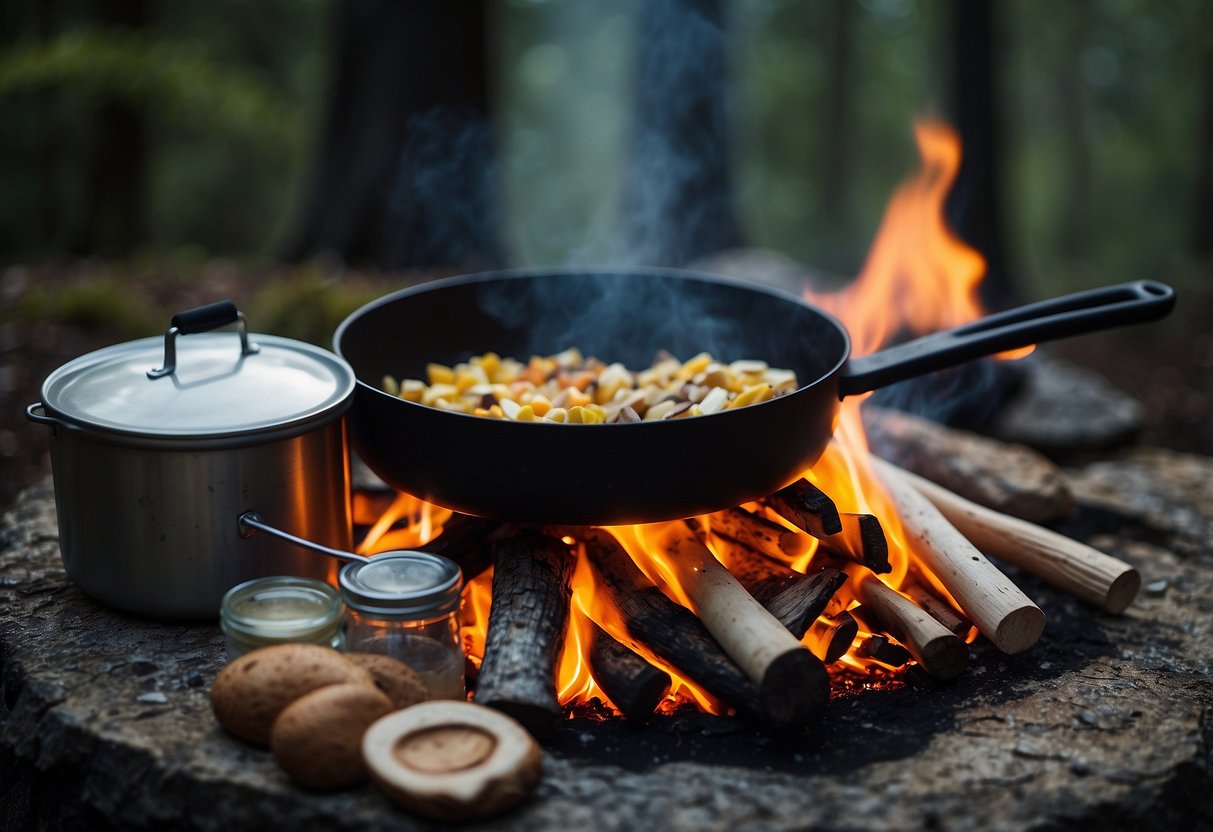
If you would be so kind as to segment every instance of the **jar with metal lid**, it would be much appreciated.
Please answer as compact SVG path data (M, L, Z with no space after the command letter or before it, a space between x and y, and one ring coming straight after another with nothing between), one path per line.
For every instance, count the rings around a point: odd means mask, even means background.
M336 590L320 580L290 576L275 576L251 580L234 587L225 594L220 608L220 627L225 636L227 654L229 661L255 649L280 643L297 642L319 644L339 649L343 646L344 607Z
M465 699L464 662L458 616L462 586L462 575L458 564L446 558L421 551L401 551L375 556L366 561L351 563L342 568L339 577L340 595L346 606L345 649L352 652L369 652L385 654L404 661L416 671L435 698Z

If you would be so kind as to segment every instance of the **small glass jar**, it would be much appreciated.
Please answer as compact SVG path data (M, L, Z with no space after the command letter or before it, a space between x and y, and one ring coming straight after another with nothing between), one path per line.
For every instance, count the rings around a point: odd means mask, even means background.
M274 576L251 580L236 586L227 592L221 602L220 625L225 637L227 654L230 661L257 648L281 643L296 642L320 644L340 649L343 642L342 630L344 607L336 590L320 580L290 576Z
M385 654L404 661L415 670L435 698L465 699L464 663L458 615L462 586L462 575L458 565L447 558L420 551L403 551L377 555L365 562L350 563L342 568L339 577L340 594L346 606L345 649L352 652L369 652Z

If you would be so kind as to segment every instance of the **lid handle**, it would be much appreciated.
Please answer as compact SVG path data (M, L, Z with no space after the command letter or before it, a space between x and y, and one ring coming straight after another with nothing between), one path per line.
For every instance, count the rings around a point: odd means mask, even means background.
M232 323L236 323L241 346L241 354L245 356L257 353L260 347L249 341L247 323L244 315L231 300L225 300L176 313L171 320L171 325L165 334L164 360L162 367L146 371L149 379L157 379L174 373L176 368L176 357L175 342L178 335L196 334L209 331Z

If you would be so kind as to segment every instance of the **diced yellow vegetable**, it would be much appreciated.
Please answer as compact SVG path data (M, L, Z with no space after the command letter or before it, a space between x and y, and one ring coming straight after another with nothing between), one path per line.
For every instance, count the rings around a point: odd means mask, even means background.
M531 422L536 421L536 415L531 405L525 405L520 408L514 418L515 421L524 422Z
M398 396L400 392L399 382L392 375L384 375L381 381L381 389L390 395L394 396Z
M421 402L423 395L427 388L425 383L416 379L406 379L400 383L399 397L406 400L414 402Z
M427 377L431 385L438 384L454 384L454 370L448 366L430 362L427 366Z
M704 371L712 362L712 358L710 354L706 352L701 352L684 363L676 375L681 379L689 380L698 373Z
M758 403L769 400L773 395L771 386L764 382L749 387L735 397L728 405L729 408L736 408Z
M531 398L529 403L536 417L544 417L552 407L550 400L543 395L536 393Z
M423 393L421 397L421 403L432 407L436 401L440 399L455 399L459 393L453 384L447 383L436 383L430 385Z

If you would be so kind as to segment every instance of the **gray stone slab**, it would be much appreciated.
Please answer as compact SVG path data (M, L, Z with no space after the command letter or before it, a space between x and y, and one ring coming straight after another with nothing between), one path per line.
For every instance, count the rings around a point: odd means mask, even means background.
M571 722L545 753L545 776L534 798L510 814L465 829L513 830L873 830L919 828L986 830L1058 828L1213 828L1213 547L1201 531L1213 521L1213 503L1177 492L1163 472L1178 464L1172 456L1129 461L1138 497L1188 504L1206 525L1156 512L1148 524L1105 503L1079 513L1071 529L1138 565L1146 583L1166 581L1165 590L1142 595L1122 617L1103 616L1025 575L1011 574L1050 616L1042 642L1022 656L1006 657L978 641L969 672L953 683L939 684L912 670L893 688L838 696L823 723L804 737L772 737L729 719L664 719L642 731L612 723ZM61 572L49 485L26 492L0 524L0 653L3 687L0 737L0 828L261 829L414 830L435 827L393 807L369 785L336 795L312 795L292 787L265 753L223 735L210 715L207 691L224 658L217 626L152 623L107 610L80 593ZM1213 478L1213 462L1189 457L1182 482L1197 490Z

